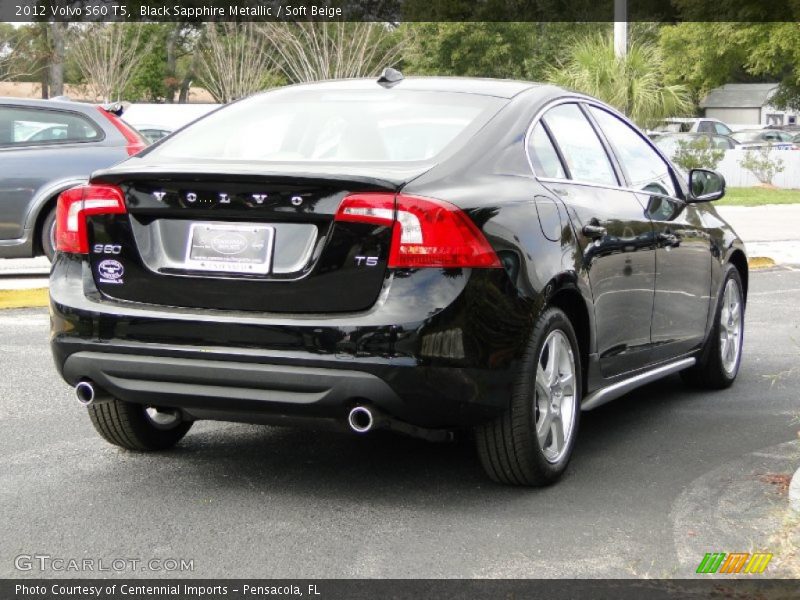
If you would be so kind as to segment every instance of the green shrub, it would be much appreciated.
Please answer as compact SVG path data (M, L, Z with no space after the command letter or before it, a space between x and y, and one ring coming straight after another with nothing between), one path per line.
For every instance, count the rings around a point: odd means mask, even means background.
M687 140L682 140L678 141L678 147L673 157L673 162L687 171L698 168L716 169L718 165L724 157L725 150L715 147L709 138L704 136Z
M762 184L771 185L773 179L776 174L784 171L784 161L779 157L771 158L772 144L766 144L758 148L746 150L743 157L739 163L742 168L751 172Z

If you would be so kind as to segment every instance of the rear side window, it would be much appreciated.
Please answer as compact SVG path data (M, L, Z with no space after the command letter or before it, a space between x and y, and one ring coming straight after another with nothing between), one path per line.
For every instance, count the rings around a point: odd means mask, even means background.
M304 89L288 88L255 96L233 104L212 114L177 134L152 151L151 156L160 157L247 161L335 162L395 162L428 160L440 154L450 146L462 144L507 103L504 99L473 94L388 90L376 86L375 90Z
M585 182L616 186L618 182L606 152L594 129L576 104L562 104L551 109L542 117L552 133L566 163L572 179Z
M629 125L610 113L595 107L589 107L590 112L594 116L609 142L614 149L633 189L671 196L675 196L675 189L668 165L655 150Z
M73 112L21 107L0 107L0 146L22 146L95 141L103 138L102 131L86 117Z
M731 131L727 126L722 123L716 122L714 124L714 128L716 133L722 135L730 135Z
M528 142L528 151L535 173L540 176L545 177L562 179L566 177L563 167L556 151L546 131L540 121L534 128Z

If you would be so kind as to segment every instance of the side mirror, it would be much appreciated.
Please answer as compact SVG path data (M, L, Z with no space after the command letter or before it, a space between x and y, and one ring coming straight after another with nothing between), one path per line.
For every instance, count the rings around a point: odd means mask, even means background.
M689 173L689 189L690 191L688 201L692 203L705 202L717 200L723 197L725 193L725 179L721 174L715 171L707 169L692 169Z

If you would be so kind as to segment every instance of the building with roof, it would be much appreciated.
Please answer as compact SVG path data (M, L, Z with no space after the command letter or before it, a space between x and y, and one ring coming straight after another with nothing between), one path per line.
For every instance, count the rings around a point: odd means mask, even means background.
M711 90L705 98L699 103L704 112L704 116L721 120L730 126L742 126L791 125L798 124L798 114L794 111L780 110L770 105L769 100L778 89L779 83L731 83Z

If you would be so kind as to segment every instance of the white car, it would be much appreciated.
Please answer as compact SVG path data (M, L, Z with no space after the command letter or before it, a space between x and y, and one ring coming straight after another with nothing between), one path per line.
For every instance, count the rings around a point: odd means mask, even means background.
M790 132L774 129L751 129L734 132L731 137L737 141L742 147L747 149L760 148L768 144L772 149L781 150L797 150L798 146L793 140L794 136Z
M153 124L144 124L136 123L138 124L132 125L137 131L145 137L150 144L154 143L172 133L173 129L165 126Z
M669 118L663 120L660 124L656 126L652 132L647 132L654 134L650 137L656 137L661 134L672 133L706 133L722 135L729 135L733 132L726 124L717 119L711 118Z

